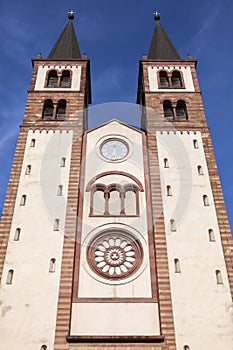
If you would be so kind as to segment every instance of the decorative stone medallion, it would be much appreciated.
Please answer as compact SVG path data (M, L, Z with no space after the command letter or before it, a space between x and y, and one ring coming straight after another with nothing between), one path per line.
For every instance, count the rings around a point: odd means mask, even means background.
M120 231L113 231L111 232L103 232L99 234L91 241L87 250L87 260L92 270L99 275L107 279L114 280L124 279L134 273L141 265L143 257L143 250L141 245L139 241L130 234Z

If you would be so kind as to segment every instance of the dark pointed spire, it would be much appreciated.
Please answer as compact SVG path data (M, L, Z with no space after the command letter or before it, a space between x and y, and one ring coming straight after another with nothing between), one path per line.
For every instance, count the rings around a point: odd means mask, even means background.
M79 47L78 42L73 24L74 15L75 13L74 11L70 11L69 13L68 11L68 18L69 20L66 26L57 41L53 48L48 56L48 59L62 60L63 59L80 59L81 55Z
M148 55L148 59L161 61L172 60L181 60L181 58L171 41L167 35L163 27L160 22L160 15L157 11L154 15L154 18L156 22L156 24L153 35Z

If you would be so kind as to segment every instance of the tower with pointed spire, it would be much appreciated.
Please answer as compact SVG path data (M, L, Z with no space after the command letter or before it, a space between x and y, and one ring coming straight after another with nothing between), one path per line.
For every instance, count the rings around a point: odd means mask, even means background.
M0 348L13 349L54 349L56 330L66 317L63 312L64 304L70 296L73 287L65 281L73 276L72 266L67 266L66 261L74 255L74 239L76 228L81 156L83 132L87 129L87 107L91 103L90 62L86 55L81 54L73 23L74 15L73 10L69 15L67 24L47 58L42 58L40 53L32 60L33 70L23 121L20 130L17 146L0 226L1 245L0 272L2 279L1 290L2 314Z
M90 62L86 55L81 54L73 23L75 11L69 11L68 22L47 58L42 58L40 54L32 60L33 70L23 122L21 127L0 226L1 251L0 262L0 298L1 304L0 347L9 350L79 350L125 350L199 350L204 348L214 350L233 348L232 317L233 278L232 263L233 245L208 127L205 116L196 70L197 61L189 54L187 59L182 59L160 22L160 13L153 14L156 23L148 54L140 60L137 101L141 108L141 131L118 120L113 120L88 131L87 108L91 101Z
M148 54L143 56L139 66L138 102L141 106L142 129L146 132L147 138L154 232L158 290L158 296L160 308L161 331L165 336L170 349L190 350L205 349L229 349L233 347L232 320L233 273L232 268L232 239L208 126L206 120L196 69L197 62L190 54L186 59L182 59L166 33L160 21L160 14L156 12L154 18L156 23Z

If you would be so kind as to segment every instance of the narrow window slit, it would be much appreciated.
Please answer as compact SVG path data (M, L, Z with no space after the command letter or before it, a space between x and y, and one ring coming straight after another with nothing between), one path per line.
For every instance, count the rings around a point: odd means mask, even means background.
M169 163L167 158L164 158L164 168L169 168Z
M31 147L35 147L36 140L35 139L31 139L30 146Z
M13 282L13 280L14 270L12 269L8 271L7 277L6 284L12 284Z
M203 175L204 173L203 174L203 170L202 166L198 165L197 169L198 171L198 175Z
M56 266L56 259L54 258L53 257L50 261L49 272L53 272L51 273L55 272Z
M19 241L20 239L21 229L20 228L16 228L14 237L14 241Z
M66 166L66 158L64 157L62 158L61 159L61 165L59 166L64 167Z
M223 284L223 282L222 275L220 270L216 270L215 274L216 272L216 276L217 284Z
M26 175L30 175L31 173L31 167L32 169L31 165L27 165L25 173Z
M168 185L166 188L167 192L167 196L172 196L172 191L171 186Z
M204 206L209 206L209 200L207 195L203 195L203 202Z
M171 231L174 232L176 231L176 224L174 219L171 219L170 222Z
M26 195L22 195L20 202L20 206L25 206L26 204Z
M62 196L63 194L63 185L59 185L58 188L57 194L58 196Z
M175 273L181 273L181 270L180 263L179 259L174 259Z
M209 235L209 241L211 242L215 242L215 237L213 229L209 229L208 231Z
M193 141L193 143L194 149L198 149L199 147L198 142L195 138Z
M54 224L54 231L59 231L60 220L59 219L55 219Z

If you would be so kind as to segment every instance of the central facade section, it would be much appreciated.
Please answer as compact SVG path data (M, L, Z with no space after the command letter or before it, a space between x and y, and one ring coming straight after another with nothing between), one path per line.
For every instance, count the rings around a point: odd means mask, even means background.
M154 239L152 233L153 220L150 214L151 208L149 189L147 151L144 133L115 120L88 132L84 135L82 155L82 170L80 189L81 193L79 205L78 222L78 230L76 240L76 248L72 315L70 336L109 336L113 337L138 336L146 337L155 336L160 336L160 328L157 295L154 247Z

